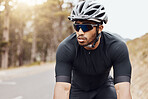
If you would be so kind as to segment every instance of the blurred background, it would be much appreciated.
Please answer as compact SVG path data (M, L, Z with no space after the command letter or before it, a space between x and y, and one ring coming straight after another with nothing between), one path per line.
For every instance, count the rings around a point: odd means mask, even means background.
M54 76L55 56L57 47L61 41L69 35L74 32L72 24L66 17L69 16L72 9L76 3L84 0L0 0L0 99L52 99L55 80ZM129 50L130 58L132 65L132 73L131 90L133 99L148 99L148 61L148 18L148 14L145 12L148 8L147 4L148 2L147 0L119 0L96 0L104 5L108 14L109 20L108 24L104 25L104 30L109 31L113 34L117 36L126 42Z

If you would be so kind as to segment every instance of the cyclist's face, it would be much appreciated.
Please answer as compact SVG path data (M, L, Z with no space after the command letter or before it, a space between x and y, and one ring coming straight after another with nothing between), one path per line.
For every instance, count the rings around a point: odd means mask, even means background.
M77 39L78 43L83 46L88 44L93 41L96 37L96 27L93 27L93 29L89 31L85 32L83 32L83 31L80 27L79 31L76 31ZM79 24L96 24L94 22L90 21L77 21L74 23Z

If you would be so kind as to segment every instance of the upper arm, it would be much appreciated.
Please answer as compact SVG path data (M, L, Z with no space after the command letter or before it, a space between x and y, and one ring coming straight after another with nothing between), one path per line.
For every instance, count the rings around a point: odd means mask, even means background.
M70 84L71 78L72 63L73 59L73 51L71 47L72 46L69 46L65 44L61 43L58 47L56 55L56 65L55 69L56 75L56 82L69 82Z
M117 43L115 47L114 45L114 49L112 50L114 50L112 54L113 60L114 78L115 85L116 84L122 82L130 82L131 76L131 65L130 61L127 47L125 43L123 42L119 42L118 45Z

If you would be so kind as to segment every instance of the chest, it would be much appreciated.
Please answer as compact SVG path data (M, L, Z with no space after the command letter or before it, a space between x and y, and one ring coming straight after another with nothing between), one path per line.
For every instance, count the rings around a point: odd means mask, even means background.
M87 75L95 75L102 74L108 70L108 68L107 63L106 63L104 54L100 48L98 48L95 50L90 50L92 51L86 50L83 48L79 48L81 49L78 49L76 56L74 60L73 66L75 71L76 70L78 72L80 72Z

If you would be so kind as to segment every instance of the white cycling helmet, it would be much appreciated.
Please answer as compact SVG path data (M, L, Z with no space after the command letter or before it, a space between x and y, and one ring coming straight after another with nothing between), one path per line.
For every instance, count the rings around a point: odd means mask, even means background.
M77 4L73 9L70 16L68 16L68 19L72 21L81 20L91 20L99 23L101 22L106 24L108 20L107 14L106 14L104 6L97 2L98 1L93 1L87 0L86 1L82 1Z

